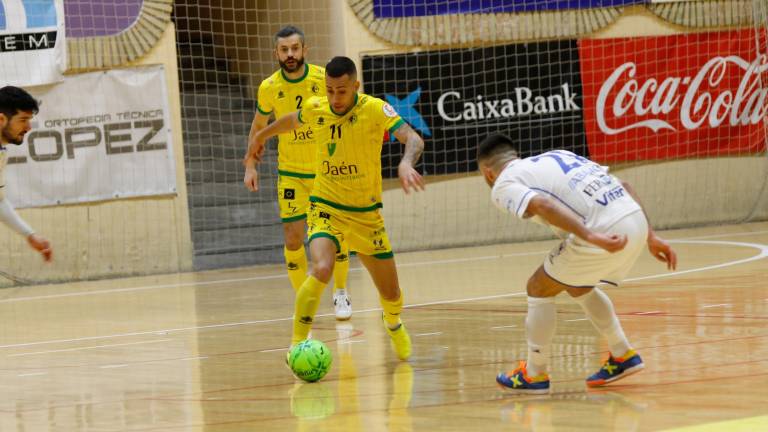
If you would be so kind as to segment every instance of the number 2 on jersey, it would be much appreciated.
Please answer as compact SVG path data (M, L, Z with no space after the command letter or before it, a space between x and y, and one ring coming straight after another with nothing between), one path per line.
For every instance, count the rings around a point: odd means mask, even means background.
M299 110L302 108L302 104L303 100L302 96L298 95L296 97L297 106L296 104L296 109Z
M573 169L581 166L589 162L589 160L578 155L566 153L559 153L556 151L552 151L545 153L531 159L533 162L537 162L543 158L550 158L556 161L564 174L566 174ZM571 159L573 162L569 163L563 158Z

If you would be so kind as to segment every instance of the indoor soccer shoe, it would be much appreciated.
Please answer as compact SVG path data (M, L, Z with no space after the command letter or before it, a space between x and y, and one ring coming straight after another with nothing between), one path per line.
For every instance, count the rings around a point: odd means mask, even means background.
M500 373L496 378L497 383L506 390L522 394L544 394L549 393L550 383L548 374L541 374L535 377L529 377L527 373L525 361L521 361L518 367L512 371L504 373Z
M352 312L351 303L347 294L345 290L339 289L335 295L334 293L333 300L336 320L342 321L350 319Z
M598 387L626 377L635 373L639 372L644 368L644 364L640 356L633 350L629 350L623 357L615 358L611 354L599 371L587 378L586 382L588 387Z
M396 330L391 330L385 320L384 324L385 328L391 339L393 348L400 360L407 360L411 354L411 339L403 323L402 322Z

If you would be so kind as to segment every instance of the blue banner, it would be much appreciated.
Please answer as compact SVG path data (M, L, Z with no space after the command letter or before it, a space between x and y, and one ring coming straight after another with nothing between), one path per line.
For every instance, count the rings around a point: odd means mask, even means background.
M648 3L648 0L455 0L451 1L441 0L373 0L374 8L374 14L376 18L395 18L428 16L454 14L514 12L526 12L552 10L579 9L624 6L624 5Z

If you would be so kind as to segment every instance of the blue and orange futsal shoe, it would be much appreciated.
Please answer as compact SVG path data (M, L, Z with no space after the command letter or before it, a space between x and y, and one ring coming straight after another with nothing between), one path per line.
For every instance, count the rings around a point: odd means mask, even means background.
M597 387L602 386L626 377L643 370L644 364L640 356L634 350L630 350L621 357L616 358L611 355L599 371L587 378L586 382L588 387Z
M545 394L549 393L550 387L550 380L548 374L540 374L535 377L528 376L526 369L526 361L521 361L518 367L512 371L504 373L500 373L496 378L497 383L505 389L518 394Z

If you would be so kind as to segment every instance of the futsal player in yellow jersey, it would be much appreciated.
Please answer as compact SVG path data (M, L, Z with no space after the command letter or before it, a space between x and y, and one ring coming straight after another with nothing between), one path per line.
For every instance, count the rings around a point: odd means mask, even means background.
M304 243L309 194L315 177L315 132L309 126L279 134L278 155L278 199L285 243L284 252L289 279L296 292L307 275L307 261ZM258 105L249 136L249 145L257 131L265 128L272 113L276 118L302 108L311 96L325 96L325 72L322 67L303 63L307 51L302 30L292 26L286 26L275 35L276 53L280 68L260 84L258 92ZM349 250L344 242L336 256L334 274L334 304L336 318L340 320L350 319L352 311L346 286L349 265ZM261 153L246 160L244 182L247 188L254 192L258 190L258 174L256 166L261 157Z
M380 99L358 93L359 83L354 62L346 57L335 57L326 66L326 97L314 97L307 100L302 109L282 117L255 134L249 154L259 155L268 137L309 126L315 131L317 144L317 175L310 197L311 205L308 217L308 232L312 267L296 298L292 345L306 339L318 307L320 297L331 276L334 266L334 257L342 242L346 241L368 271L379 292L385 326L397 355L403 361L411 354L411 341L400 317L403 301L392 251L380 211L382 206L381 153L384 132L388 131L405 145L404 155L398 167L398 177L405 192L424 189L423 179L414 167L424 147L423 140L400 117L391 106Z

